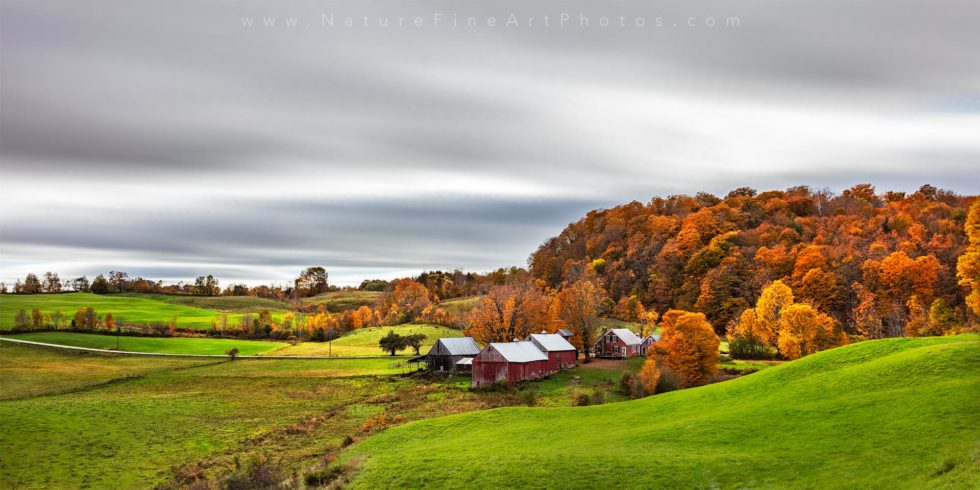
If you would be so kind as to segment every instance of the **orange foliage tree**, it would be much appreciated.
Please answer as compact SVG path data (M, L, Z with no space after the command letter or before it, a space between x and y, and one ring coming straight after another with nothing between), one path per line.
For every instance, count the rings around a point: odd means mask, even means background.
M980 318L980 197L970 206L965 225L965 229L969 243L964 254L959 257L957 263L957 276L959 285L967 288L969 292L966 297L966 304L976 317Z
M482 343L499 342L509 342L515 339L523 339L541 329L548 323L548 306L546 298L542 291L529 282L516 285L493 286L489 292L468 315L468 326L464 329L465 333Z
M386 292L381 298L378 305L378 310L381 315L383 324L390 325L413 322L428 308L432 305L434 299L427 288L420 283L410 279L400 279L393 284L390 291Z
M589 350L600 332L598 330L599 315L606 297L605 291L594 281L590 279L581 279L565 287L557 293L553 300L554 302L553 309L558 320L575 334L573 341L584 353L586 361L590 358Z
M781 354L788 359L797 359L815 352L847 343L846 337L842 332L837 330L835 322L828 316L805 304L793 304L782 311L779 321L780 327L777 344Z
M663 330L660 341L656 343L656 354L662 358L663 362L683 377L687 386L698 386L706 383L717 373L720 354L719 349L720 341L704 314L675 310L664 313Z

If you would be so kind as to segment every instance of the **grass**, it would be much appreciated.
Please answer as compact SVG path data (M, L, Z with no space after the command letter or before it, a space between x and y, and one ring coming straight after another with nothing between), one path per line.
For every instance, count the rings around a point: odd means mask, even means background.
M322 305L330 312L339 312L349 309L354 309L364 306L374 307L374 306L383 293L372 291L335 291L300 300L304 308L315 308Z
M485 296L467 296L447 299L440 301L439 306L448 312L463 315L470 313L472 309L478 306L480 301Z
M380 339L392 330L401 335L407 335L420 333L426 335L426 340L421 351L423 354L440 337L459 337L463 335L461 331L443 326L422 324L408 324L398 326L372 327L359 329L345 335L330 344L326 343L308 342L284 348L275 352L274 355L319 356L333 355L338 356L372 356L387 355L378 346ZM399 353L404 355L415 354L409 348Z
M403 376L404 368L391 368L389 359L199 361L183 359L133 358L74 353L48 349L0 344L0 469L0 488L183 488L203 478L217 484L240 472L237 468L256 458L265 458L284 480L304 473L338 451L346 437L363 438L368 434L361 428L367 418L378 414L412 420L519 402L513 394L477 393L456 387Z
M239 355L254 355L270 352L290 345L282 342L229 339L165 337L161 338L120 336L118 339L120 351L185 354L211 354L222 355L232 348L239 348ZM102 349L115 349L117 340L116 336L67 332L36 332L7 336L15 339L71 346Z
M975 488L980 482L980 427L975 423L980 403L980 338L973 336L898 339L864 342L820 353L735 380L629 402L577 408L509 408L464 414L399 426L352 446L341 460L358 468L351 486L355 488L458 487L589 487L605 481L621 486L642 488L711 487L854 488L934 487Z
M63 294L3 295L0 299L0 330L13 328L15 315L20 308L30 314L33 309L39 309L46 314L50 314L57 310L70 319L76 311L84 307L91 307L101 316L111 312L118 323L137 325L166 324L174 317L178 328L189 328L202 330L210 328L211 322L221 316L222 312L178 303L185 301L193 301L188 297L134 294L112 295L99 295L88 293L67 293ZM240 320L242 313L230 313L229 324L234 325ZM283 312L275 311L273 317L278 320L282 317ZM221 300L221 298L199 298L210 300ZM165 302L162 298L169 298Z
M154 294L124 293L116 296L150 299L176 305L180 305L231 313L257 313L264 309L273 310L287 310L291 307L287 301L249 296L217 296L213 297L201 296Z

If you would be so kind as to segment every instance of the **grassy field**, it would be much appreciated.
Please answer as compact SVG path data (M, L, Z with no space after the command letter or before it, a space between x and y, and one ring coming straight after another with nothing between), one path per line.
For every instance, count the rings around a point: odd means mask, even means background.
M357 467L353 488L400 488L425 486L434 482L451 487L586 487L615 482L616 486L651 488L706 487L851 488L939 487L976 488L980 481L980 426L975 421L980 409L980 340L976 335L944 338L893 339L860 343L820 353L732 381L617 404L574 408L509 408L446 417L394 428L350 448L341 460Z
M459 337L463 335L461 331L437 325L417 324L395 326L362 328L347 334L329 344L318 342L307 342L277 350L272 354L279 355L316 356L372 356L387 355L378 347L380 339L392 330L401 335L407 335L420 333L426 335L426 340L421 351L422 355L440 337ZM415 355L411 349L407 349L398 353L404 355Z
M0 344L0 469L0 488L182 488L204 479L221 488L237 480L240 488L257 486L240 482L266 470L282 480L298 477L338 452L345 438L361 439L371 434L364 422L381 414L406 421L521 403L517 391L473 393L453 380L431 380L410 375L387 359L205 361L180 359L110 357Z
M452 313L463 315L468 314L473 308L477 307L483 296L468 296L466 297L461 297L441 300L439 304L440 307Z
M374 306L383 293L372 291L338 291L336 292L325 293L309 298L303 298L301 301L303 307L312 308L322 305L330 312L339 312L349 309L354 309L364 306L374 307Z
M124 293L116 296L149 299L166 303L231 313L257 313L265 308L271 311L291 309L288 301L248 296L217 296L213 297L201 296L155 294Z
M160 300L160 295L99 295L88 293L66 293L64 294L8 295L0 296L0 330L13 328L16 312L22 308L29 314L34 309L39 309L46 315L58 310L69 318L78 310L84 307L92 307L101 316L111 312L117 322L137 325L166 324L175 317L177 327L199 329L209 329L212 321L217 318L222 312L177 303L190 300L184 297L168 297L172 302ZM230 324L238 323L242 313L232 313L228 315ZM273 316L277 319L281 318L283 312L277 310ZM213 300L222 298L209 298Z
M239 348L239 355L254 355L271 352L290 345L284 342L207 338L194 338L164 337L160 338L119 336L118 341L120 351L186 354L213 354L222 355L232 348ZM116 349L117 337L109 335L88 334L69 332L36 332L7 336L14 339L90 348L105 349Z

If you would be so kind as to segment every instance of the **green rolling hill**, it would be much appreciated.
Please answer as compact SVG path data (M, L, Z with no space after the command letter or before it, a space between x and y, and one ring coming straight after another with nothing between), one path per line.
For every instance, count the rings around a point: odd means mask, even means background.
M978 488L980 476L980 337L972 335L940 338L904 338L865 342L823 352L729 382L627 402L580 408L503 408L416 422L389 430L350 447L340 460L353 475L353 488L459 487L482 488L586 488L605 487L654 488L920 488L925 487Z

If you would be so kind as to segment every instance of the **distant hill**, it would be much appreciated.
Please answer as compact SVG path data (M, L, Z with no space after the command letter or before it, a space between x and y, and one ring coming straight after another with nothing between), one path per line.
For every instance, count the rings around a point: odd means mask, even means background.
M760 487L771 488L976 488L980 482L980 427L975 420L980 407L980 337L973 335L937 338L902 338L863 342L823 352L731 381L620 403L578 408L504 408L426 420L391 429L353 446L340 460L356 466L352 488L410 488L429 486L452 488L581 488L610 486L640 488Z

